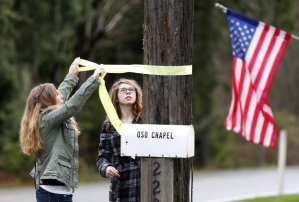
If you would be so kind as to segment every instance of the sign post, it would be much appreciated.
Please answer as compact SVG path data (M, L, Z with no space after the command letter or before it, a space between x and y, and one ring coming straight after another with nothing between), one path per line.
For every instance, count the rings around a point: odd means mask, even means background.
M192 65L193 47L193 30L194 0L166 0L160 1L144 0L144 19L143 32L144 54L144 64L165 66ZM144 105L143 124L182 125L190 126L192 123L192 75L184 76L159 76L143 75L143 101ZM189 202L190 172L191 167L190 158L163 158L141 157L141 202L163 201L172 202ZM150 145L154 148L156 145Z
M173 201L173 194L170 194L173 189L174 172L168 169L173 168L173 159L165 159L168 158L186 158L194 156L194 129L192 125L168 125L146 124L122 124L121 153L124 156L152 157L163 157L161 158L143 158L143 162L146 166L142 166L142 172L144 177L142 177L141 182L145 187L153 187L150 193L141 190L141 198L146 199L149 201ZM143 180L145 176L149 180Z
M194 156L194 129L192 125L168 125L146 124L122 124L121 152L122 157L123 156L154 157L181 158L186 158Z

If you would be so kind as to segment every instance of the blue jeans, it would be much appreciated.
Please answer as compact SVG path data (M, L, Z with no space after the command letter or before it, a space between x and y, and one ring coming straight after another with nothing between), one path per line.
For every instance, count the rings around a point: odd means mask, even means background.
M45 190L40 187L38 188L40 189L36 190L36 198L37 202L72 202L72 195L58 194L52 193Z

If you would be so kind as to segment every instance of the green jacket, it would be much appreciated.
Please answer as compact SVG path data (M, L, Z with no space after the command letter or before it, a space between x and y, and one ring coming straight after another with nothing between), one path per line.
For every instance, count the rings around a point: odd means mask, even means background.
M85 81L82 85L70 99L67 99L78 81L78 76L69 73L60 85L58 91L64 98L64 105L58 108L45 111L40 114L39 121L39 126L40 132L43 142L43 147L36 159L37 161L33 169L30 174L35 180L37 186L41 184L43 179L55 179L65 184L73 190L77 187L78 179L78 169L79 165L78 158L79 149L78 142L78 136L71 123L70 118L77 114L86 101L99 85L99 82L92 76Z

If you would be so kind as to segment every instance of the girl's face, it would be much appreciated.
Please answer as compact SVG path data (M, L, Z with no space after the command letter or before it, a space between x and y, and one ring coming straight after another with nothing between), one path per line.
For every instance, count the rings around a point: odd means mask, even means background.
M57 105L63 105L64 103L63 96L57 91L56 101Z
M118 90L118 96L117 94L119 104L122 105L133 105L135 103L136 99L136 89L130 85L125 83L121 83Z

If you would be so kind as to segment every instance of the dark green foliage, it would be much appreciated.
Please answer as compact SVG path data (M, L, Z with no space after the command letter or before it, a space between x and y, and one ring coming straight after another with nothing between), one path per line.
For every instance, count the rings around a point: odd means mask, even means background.
M76 25L81 22L92 13L90 10L86 10L86 5L89 4L89 0L84 2L78 0L72 1L41 1L41 2L30 0L32 1L16 1L13 10L20 16L20 20L14 25L18 30L18 34L15 40L18 53L18 62L28 64L31 73L31 77L34 83L49 81L53 82L57 85L61 80L68 69L70 63L75 56L72 51L76 42L75 31Z
M12 10L13 4L10 0L0 2L0 27L1 25L0 34L0 51L1 49L0 58L0 91L1 95L0 104L0 132L1 136L0 141L0 177L3 171L13 172L16 173L21 171L18 163L23 163L18 143L18 134L20 118L23 110L24 92L29 89L25 87L28 85L28 73L22 69L21 64L16 61L17 55L17 51L15 43L15 38L17 35L17 29L14 25L20 20L20 15Z
M196 133L196 150L195 154L198 158L195 158L195 165L199 165L204 166L207 162L208 142L209 142L208 138L212 124L213 119L212 115L213 99L213 93L216 83L217 74L214 61L212 59L213 51L215 51L217 40L218 42L216 23L213 21L215 13L214 5L212 1L195 1L194 32L194 45L193 68L193 87L194 85L193 94L193 123Z

